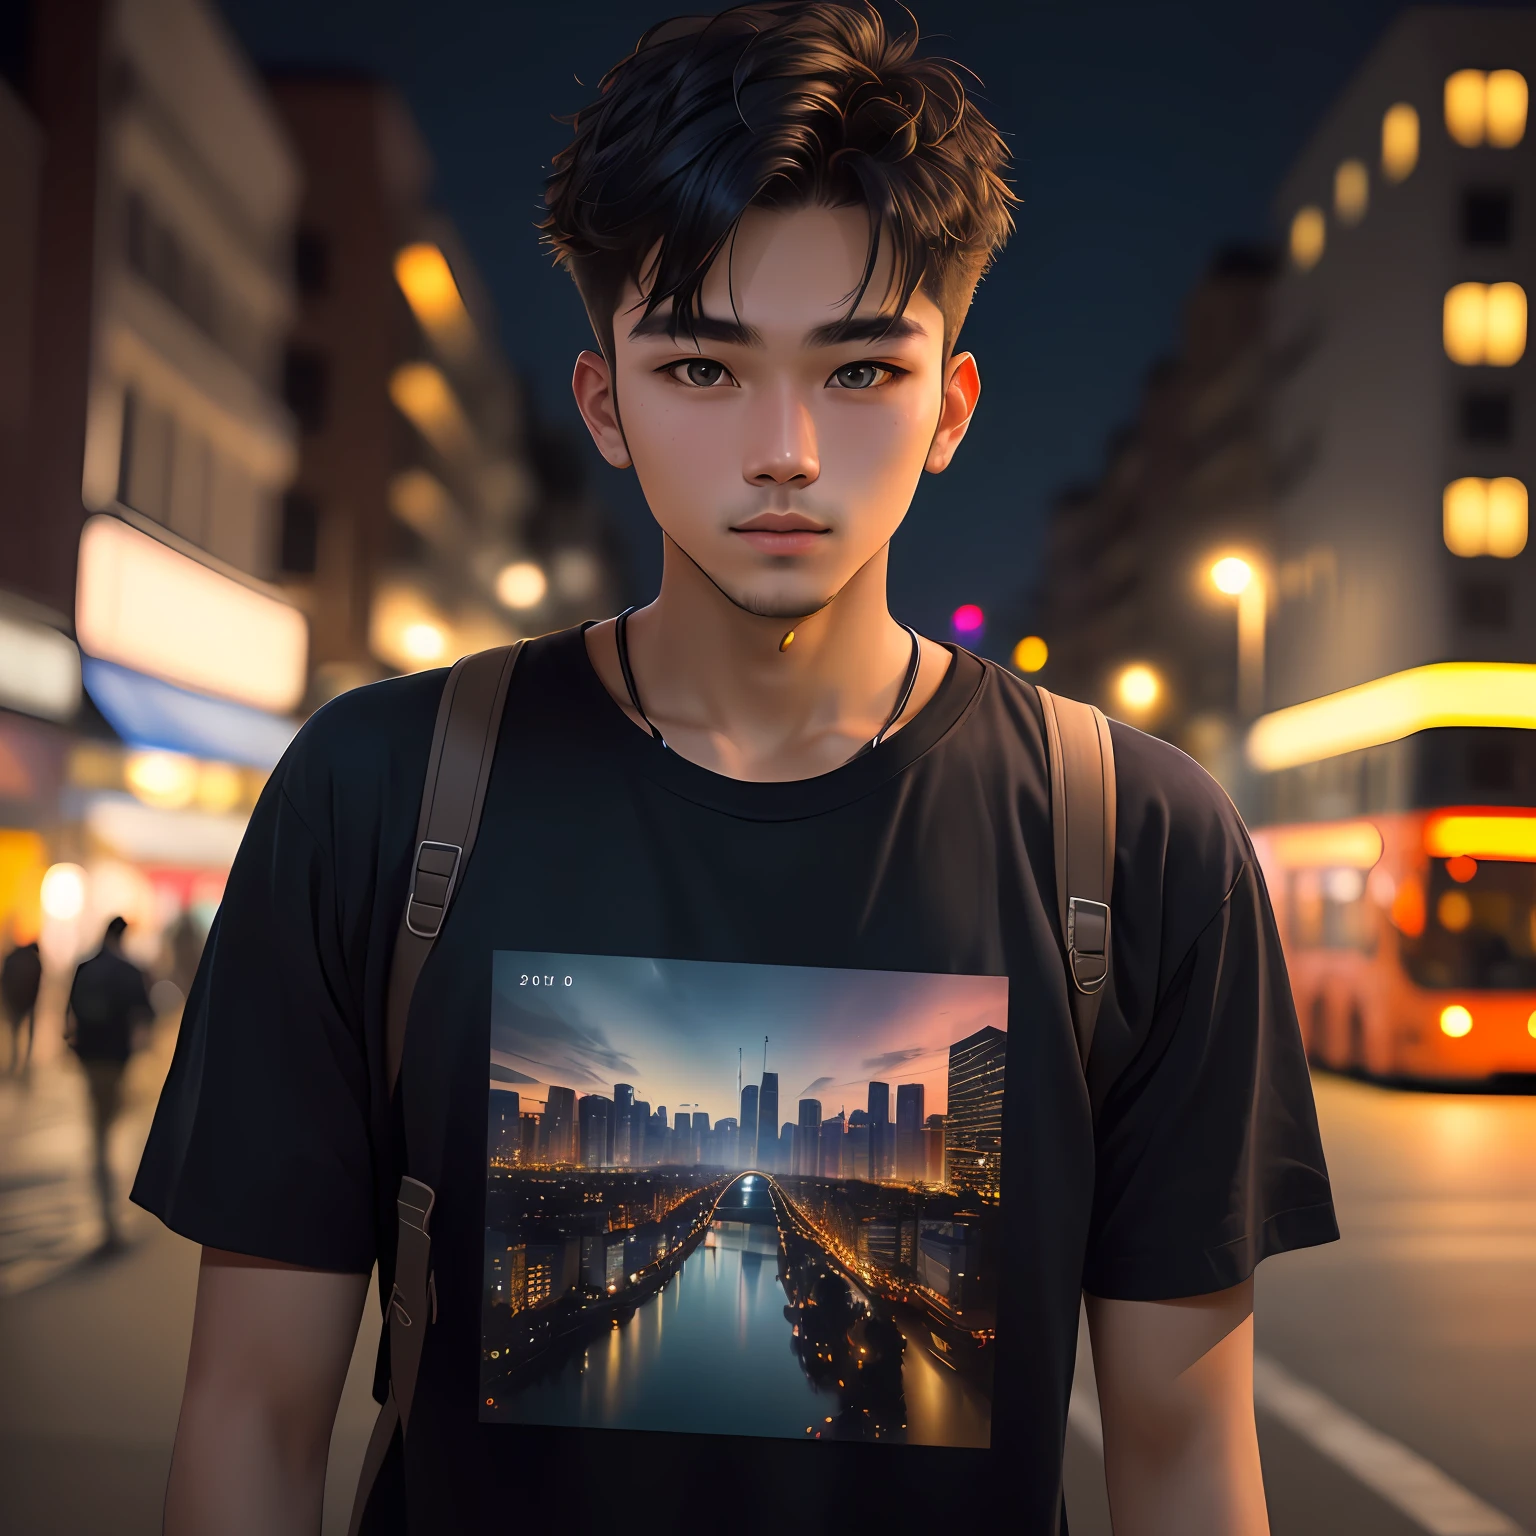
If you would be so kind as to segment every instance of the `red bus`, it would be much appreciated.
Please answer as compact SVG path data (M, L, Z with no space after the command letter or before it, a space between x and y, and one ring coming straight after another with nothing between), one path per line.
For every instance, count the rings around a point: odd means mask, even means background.
M1253 835L1272 895L1309 1058L1323 1066L1381 1077L1451 1081L1536 1076L1536 810L1505 806L1460 805L1260 828Z

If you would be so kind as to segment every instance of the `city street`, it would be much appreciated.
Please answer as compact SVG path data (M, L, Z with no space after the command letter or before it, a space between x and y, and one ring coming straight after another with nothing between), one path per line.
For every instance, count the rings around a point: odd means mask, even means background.
M1536 1530L1536 1312L1536 1202L1529 1172L1536 1163L1536 1098L1405 1093L1322 1076L1316 1086L1345 1237L1339 1245L1271 1260L1260 1273L1259 1425L1276 1536L1503 1536ZM0 1398L0 1527L23 1536L110 1529L125 1536L154 1533L176 1415L195 1280L196 1250L143 1217L130 1227L130 1251L109 1261L83 1259L92 1238L83 1175L69 1162L85 1149L66 1112L78 1083L68 1060L40 1070L28 1098L5 1085L6 1145L55 1150L52 1165L35 1149L31 1179L12 1177L1 1196L8 1294L0 1304L0 1346L9 1388ZM326 1533L344 1531L351 1484L371 1419L367 1390L377 1315L371 1303L334 1441ZM1091 1386L1080 1382L1066 1462L1073 1536L1108 1536ZM120 1130L119 1163L132 1165L165 1049L142 1061L132 1113ZM39 1250L27 1257L21 1239L30 1230Z

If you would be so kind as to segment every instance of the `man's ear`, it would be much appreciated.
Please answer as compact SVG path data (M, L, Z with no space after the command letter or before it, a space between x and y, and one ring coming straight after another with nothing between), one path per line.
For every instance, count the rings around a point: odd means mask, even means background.
M939 473L947 468L967 430L979 399L981 387L978 369L973 354L961 353L951 359L938 423L925 464L927 472Z
M632 464L618 415L610 365L599 353L584 349L578 356L573 373L572 386L576 404L600 453L615 468L629 468Z

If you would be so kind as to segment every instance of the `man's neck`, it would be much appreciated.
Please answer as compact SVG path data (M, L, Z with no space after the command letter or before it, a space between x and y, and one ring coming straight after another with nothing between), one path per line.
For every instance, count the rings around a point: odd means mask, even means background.
M807 617L768 617L747 611L724 595L681 549L667 541L662 586L656 601L630 616L626 637L643 710L672 748L685 758L733 778L775 781L814 777L846 762L886 724L900 692L912 654L911 634L889 614L886 599L887 551L882 549L825 607ZM610 694L635 719L618 661L612 622L588 630L588 654ZM910 720L937 688L951 657L943 648L925 640L918 681L900 723ZM782 638L793 628L794 641L781 651Z

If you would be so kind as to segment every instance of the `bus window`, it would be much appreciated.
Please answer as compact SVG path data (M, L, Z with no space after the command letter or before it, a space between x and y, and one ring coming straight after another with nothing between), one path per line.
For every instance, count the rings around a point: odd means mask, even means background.
M1422 933L1415 937L1403 932L1401 941L1404 967L1417 986L1433 989L1528 990L1536 988L1536 864L1510 861L1474 860L1464 857L1431 860Z
M1288 887L1291 932L1294 944L1301 949L1357 950L1369 954L1375 951L1377 927L1376 915L1366 899L1366 879L1363 870L1344 867L1328 869L1299 869L1289 872Z

